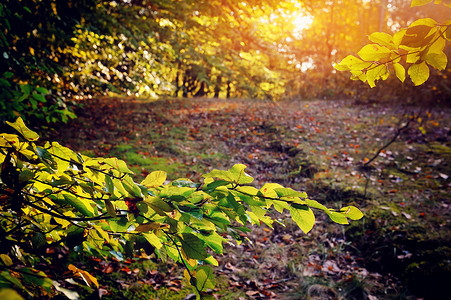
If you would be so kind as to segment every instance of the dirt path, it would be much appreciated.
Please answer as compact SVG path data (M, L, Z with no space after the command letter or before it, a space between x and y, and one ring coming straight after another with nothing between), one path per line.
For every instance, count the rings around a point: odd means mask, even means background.
M254 243L230 247L216 273L225 275L236 294L246 298L277 299L297 299L318 294L325 299L333 299L337 296L347 299L386 299L404 293L428 296L429 291L417 291L412 285L423 277L414 276L416 264L424 264L426 275L437 271L442 276L449 276L450 207L451 171L450 112L424 112L421 118L415 118L395 143L381 153L377 160L365 171L361 167L384 143L392 138L399 124L415 114L420 109L378 106L365 107L342 101L283 102L279 103L236 100L231 101L206 99L146 102L129 99L110 98L92 101L79 112L80 118L60 130L55 138L62 143L82 152L98 156L116 156L126 160L138 177L143 177L153 170L160 169L167 171L170 178L187 177L198 180L200 175L214 168L225 169L236 163L245 163L259 186L265 182L277 182L298 190L306 190L310 196L333 207L354 203L367 212L366 220L347 228L331 224L321 216L314 230L306 236L281 216L281 221L286 227L276 226L274 231L259 227L249 236ZM416 254L412 240L415 235L422 247ZM435 267L446 262L448 258L448 264L441 268ZM397 277L407 276L402 284Z

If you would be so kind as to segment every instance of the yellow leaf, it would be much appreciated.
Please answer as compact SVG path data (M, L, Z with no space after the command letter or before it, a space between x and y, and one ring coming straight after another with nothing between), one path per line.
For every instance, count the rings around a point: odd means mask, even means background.
M406 58L406 62L409 63L416 63L420 58L420 54L417 52L411 52L413 53L408 53Z
M446 45L446 40L442 38L438 38L429 48L427 53L442 53Z
M369 40L382 46L384 46L390 49L394 49L393 38L390 34L382 32L375 32L371 34L368 36Z
M6 121L6 123L15 129L26 139L30 141L34 141L38 140L39 136L37 133L27 128L25 124L21 117L19 117L14 123Z
M443 70L446 68L447 64L447 57L445 53L441 52L441 53L428 53L425 59L428 64L435 68L439 70Z
M395 72L396 75L398 79L402 82L406 81L405 80L406 74L405 76L405 71L404 67L400 64L398 63L394 63L393 65Z
M289 210L292 218L303 232L307 234L313 227L315 222L315 217L311 209L309 208L305 208L298 209L290 205Z
M160 186L163 185L166 180L167 176L167 174L163 171L154 171L147 175L147 176L140 184L148 188L155 188Z
M436 26L437 24L438 23L434 20L430 18L423 18L421 19L415 20L414 22L409 25L409 29L410 28L421 25L432 27L431 28Z
M396 32L393 36L393 42L396 47L399 47L400 43L401 45L402 40L406 34L407 30L408 29L400 29L400 30Z
M349 55L343 59L340 63L334 65L334 68L340 71L355 70L361 70L365 68L367 68L372 64L369 62L365 62L360 59L352 55Z
M387 78L385 77L388 72L387 67L384 65L380 65L376 67L368 70L366 74L366 77L367 81L371 88L375 86L375 81L381 78Z
M54 217L54 220L59 224L63 227L61 228L65 228L71 224L69 221L59 218Z
M7 266L7 267L12 265L13 263L11 259L8 255L4 254L0 254L0 258L4 265Z
M433 2L435 0L412 0L411 7L420 6Z
M358 52L358 54L363 60L368 61L378 61L385 58L389 58L391 54L391 51L387 48L383 46L381 46L377 44L369 44L365 46Z
M34 56L35 54L35 50L31 47L29 47L30 54Z
M0 299L11 300L24 300L24 298L14 290L9 288L1 288L0 291Z
M143 233L144 238L153 246L157 249L159 249L163 246L159 238L153 233Z
M429 68L426 63L427 62L423 62L416 64L411 65L408 70L408 73L413 83L417 86L423 84L429 77Z
M93 283L98 289L99 287L99 285L97 279L86 271L80 269L71 264L68 267L69 270L73 272L74 275L82 278L88 286L91 286Z

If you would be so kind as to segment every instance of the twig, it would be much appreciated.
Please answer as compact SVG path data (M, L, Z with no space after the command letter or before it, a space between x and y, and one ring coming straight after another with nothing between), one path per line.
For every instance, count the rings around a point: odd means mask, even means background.
M418 115L413 118L410 118L404 126L398 128L395 134L385 145L378 149L378 150L374 156L369 160L365 163L363 164L363 168L365 168L378 157L381 152L388 147L393 143L394 143L401 133L406 129L407 129L411 122L418 117Z

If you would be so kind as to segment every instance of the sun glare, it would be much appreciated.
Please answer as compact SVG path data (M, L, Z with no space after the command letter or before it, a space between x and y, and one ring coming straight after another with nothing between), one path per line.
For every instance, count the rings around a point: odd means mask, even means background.
M310 15L299 14L294 17L293 21L292 21L295 28L293 34L294 32L295 37L300 37L300 36L304 30L309 29L312 24L314 20L314 17Z

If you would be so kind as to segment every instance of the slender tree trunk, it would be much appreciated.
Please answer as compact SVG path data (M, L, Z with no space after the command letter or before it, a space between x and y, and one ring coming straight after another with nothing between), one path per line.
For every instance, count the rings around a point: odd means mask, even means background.
M183 83L182 87L183 91L182 95L185 99L186 98L188 97L187 86L187 76L188 75L184 74L183 79Z
M214 90L214 98L219 98L219 94L221 89L222 76L220 75L218 75L216 79L216 84Z
M383 32L385 28L386 24L385 20L387 4L387 0L381 0L379 14L379 32Z
M175 83L176 89L174 95L176 97L178 97L178 95L180 88L180 82L179 84L180 77L179 79L180 75L179 71L177 71L176 80L175 78Z
M231 81L232 80L228 79L227 86L227 91L226 98L229 99L230 97L231 86L230 88Z
M200 85L200 88L199 89L194 96L195 97L202 97L206 95L206 94L205 90L207 86L205 81L202 81Z

